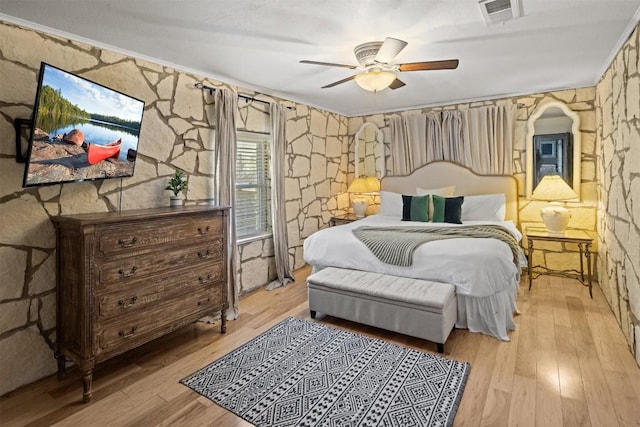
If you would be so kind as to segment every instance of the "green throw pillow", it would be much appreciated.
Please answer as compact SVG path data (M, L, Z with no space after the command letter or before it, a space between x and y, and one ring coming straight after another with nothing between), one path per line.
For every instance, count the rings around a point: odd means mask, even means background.
M434 195L432 195L433 213L432 211L431 220L434 222L444 222L445 198L445 197Z
M444 222L449 223L462 224L461 218L462 210L462 204L464 200L464 196L452 197L444 197L433 195L432 197L434 209L432 215L432 222Z
M419 196L412 196L402 195L403 202L402 221L414 221L427 222L429 221L428 208L429 195Z

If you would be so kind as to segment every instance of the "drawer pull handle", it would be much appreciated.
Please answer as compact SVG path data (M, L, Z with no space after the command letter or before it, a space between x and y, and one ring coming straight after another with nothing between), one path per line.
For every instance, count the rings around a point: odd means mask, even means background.
M132 276L136 274L137 268L136 266L133 266L130 271L129 273L125 272L124 269L121 268L118 272L122 277L123 278L127 278Z
M200 227L197 228L199 234L202 235L208 234L210 230L210 225L208 225L204 228Z
M130 307L135 304L137 300L137 296L133 296L130 300L129 304L124 301L126 300L120 300L118 301L118 305L123 306L121 307L126 308Z
M202 253L203 252L198 252L197 254L200 259L204 259L208 258L211 254L210 250L208 249L207 248L206 252Z
M126 339L132 337L135 333L138 327L134 326L130 329L130 332L126 332L123 330L119 331L118 334L121 338Z
M118 240L118 244L123 248L128 248L134 246L137 242L137 237L134 237L129 240L125 240L121 239Z
M210 274L205 277L207 278L203 278L201 275L198 279L201 284L205 284L213 282L212 277Z
M207 300L198 301L197 305L199 306L204 304L210 302L210 298L205 299Z

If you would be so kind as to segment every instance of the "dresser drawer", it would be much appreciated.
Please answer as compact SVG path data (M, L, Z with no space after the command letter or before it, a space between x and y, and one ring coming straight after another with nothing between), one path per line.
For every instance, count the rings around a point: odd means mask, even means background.
M177 223L171 219L163 219L145 222L122 224L108 224L100 225L96 228L97 254L105 255L145 249L174 242L188 241L196 243L210 239L214 236L220 236L223 232L223 219L219 217L192 217Z
M137 312L106 322L96 322L96 335L97 341L96 356L99 360L109 354L109 357L115 353L120 353L138 346L179 327L187 323L184 319L195 316L202 316L214 310L221 309L225 303L221 298L218 288L213 287L197 291L192 295L179 295L143 312Z
M163 272L164 277L171 277L175 270L190 266L196 269L200 269L204 266L221 261L223 257L223 238L215 238L205 244L190 246L168 248L162 251L146 253L135 253L125 257L115 257L111 260L100 260L96 262L95 270L96 274L96 290L116 285L123 285L153 275Z
M115 292L103 293L97 293L95 297L96 303L96 319L103 320L116 316L121 316L140 310L146 310L178 295L192 293L205 286L211 288L210 292L216 297L222 300L223 287L226 285L224 279L224 263L220 262L197 269L185 269L168 273L172 278L164 277L160 278L152 276L137 283L131 283L124 289L119 289Z

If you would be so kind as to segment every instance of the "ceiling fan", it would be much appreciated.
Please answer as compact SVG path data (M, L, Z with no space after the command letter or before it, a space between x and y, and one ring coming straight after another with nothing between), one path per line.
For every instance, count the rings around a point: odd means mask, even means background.
M355 47L354 52L360 66L305 60L299 61L302 63L362 70L362 72L324 86L322 88L329 88L353 80L362 88L369 91L379 91L386 88L397 89L406 85L396 77L396 72L454 69L458 67L458 59L419 62L399 64L390 63L408 43L398 39L387 37L384 41L366 42Z

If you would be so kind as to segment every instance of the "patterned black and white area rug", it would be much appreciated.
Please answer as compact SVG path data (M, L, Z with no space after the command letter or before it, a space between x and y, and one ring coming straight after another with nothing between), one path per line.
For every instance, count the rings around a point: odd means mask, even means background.
M216 403L257 426L447 426L452 424L470 369L469 364L402 347L376 339L329 327L317 322L288 318L268 331L214 362L180 381Z

